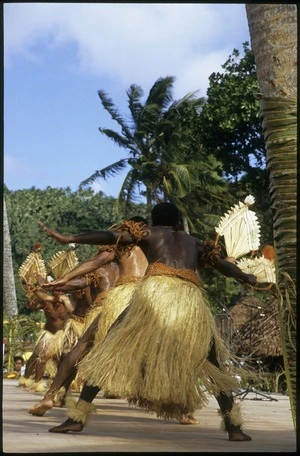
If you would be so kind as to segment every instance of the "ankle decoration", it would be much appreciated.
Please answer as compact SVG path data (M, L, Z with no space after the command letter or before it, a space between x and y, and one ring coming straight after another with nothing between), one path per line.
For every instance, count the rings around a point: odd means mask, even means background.
M42 381L38 381L40 382L33 383L32 388L34 391L39 392L44 392L45 390L45 389L44 385Z
M30 378L20 377L19 381L19 385L23 387L27 388L33 384L33 379L29 377Z
M56 390L52 393L54 393L53 400L55 402L60 402L66 398L66 394L67 394L65 387L63 387L58 390Z
M96 406L91 403L87 402L83 400L79 400L77 403L73 397L69 397L66 399L67 415L67 416L76 422L80 422L83 426L86 426L88 422L89 416L89 414L96 411Z
M241 408L239 404L235 403L234 403L231 411L224 414L219 410L218 409L218 413L223 419L221 422L221 430L229 432L237 429L241 429L244 423L243 422L243 418Z

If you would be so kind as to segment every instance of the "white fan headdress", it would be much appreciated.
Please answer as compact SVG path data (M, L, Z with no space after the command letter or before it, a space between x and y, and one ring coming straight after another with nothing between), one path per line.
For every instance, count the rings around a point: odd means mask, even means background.
M230 257L237 259L250 252L258 249L260 242L260 227L255 212L249 210L249 205L253 204L256 201L252 195L248 195L243 202L240 202L230 209L221 219L219 224L215 229L219 236L224 236L224 240L227 254Z
M276 283L276 273L275 266L274 262L262 256L263 257L257 257L252 259L244 258L238 261L237 265L243 272L247 274L251 274L255 275L257 279L257 283Z
M20 267L18 273L21 280L25 281L26 285L30 285L32 286L36 283L36 279L35 274L38 274L44 278L48 277L47 276L46 268L45 263L39 252L39 249L35 249L33 252L29 253L27 257Z
M51 270L55 278L56 279L60 278L75 268L78 264L78 259L76 254L74 251L75 244L69 244L69 249L55 253L48 263Z

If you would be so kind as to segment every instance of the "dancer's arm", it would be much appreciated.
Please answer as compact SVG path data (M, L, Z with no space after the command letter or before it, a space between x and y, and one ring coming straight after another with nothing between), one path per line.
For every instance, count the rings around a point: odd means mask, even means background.
M65 235L54 230L48 227L40 221L39 224L40 227L46 234L54 239L60 243L64 244L73 243L85 244L100 245L111 245L116 243L119 238L120 234L116 232L110 231L92 231L75 235ZM132 239L129 234L130 242L132 242ZM120 242L123 244L123 241Z
M66 285L70 285L68 282L73 279L83 276L91 272L93 272L107 263L115 259L115 251L109 252L105 251L87 260L82 262L71 271L61 278L55 280L49 283L42 284L42 288L52 289L56 289L62 291L72 291L81 287L73 288L60 288Z

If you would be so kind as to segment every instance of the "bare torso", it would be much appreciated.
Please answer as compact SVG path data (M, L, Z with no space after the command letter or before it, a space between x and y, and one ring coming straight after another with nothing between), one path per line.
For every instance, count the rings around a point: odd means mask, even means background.
M149 263L160 262L176 269L189 269L196 270L197 266L197 240L183 231L176 231L173 227L156 226L151 228L150 235L141 241L139 245L143 251Z
M63 329L66 321L70 316L70 314L62 303L58 303L56 307L50 304L46 304L44 308L44 312L46 321L45 324L44 329L54 334L59 330Z
M129 257L128 255L124 255L120 258L119 262L120 268L120 275L132 275L136 277L142 277L144 274L148 265L148 262L143 252L139 247L135 246L131 251Z

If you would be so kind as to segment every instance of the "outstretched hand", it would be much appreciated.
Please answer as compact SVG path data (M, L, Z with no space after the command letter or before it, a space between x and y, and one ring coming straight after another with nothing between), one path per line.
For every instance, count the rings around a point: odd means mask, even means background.
M44 283L40 286L42 286L42 288L50 289L54 289L59 286L62 286L66 284L68 280L66 280L68 279L63 277L63 278L58 279L54 280L53 281L48 283Z
M64 235L46 226L44 223L40 222L39 221L39 226L46 234L54 239L60 243L65 244L72 242L71 237L72 236Z

